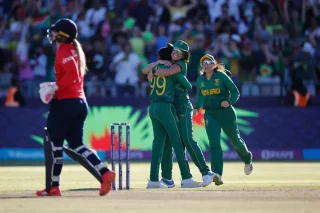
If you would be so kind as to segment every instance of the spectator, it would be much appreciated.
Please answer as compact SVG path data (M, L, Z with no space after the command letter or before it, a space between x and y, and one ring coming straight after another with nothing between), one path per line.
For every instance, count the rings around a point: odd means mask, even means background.
M189 44L191 53L188 76L191 81L196 77L199 65L196 61L198 53L203 52L211 54L225 64L226 68L232 70L234 81L238 78L241 83L249 82L261 88L260 80L265 80L275 76L285 80L289 93L291 87L289 79L302 79L311 95L315 94L311 88L318 86L317 95L320 91L320 66L315 62L320 60L320 31L318 25L320 4L318 0L293 1L289 0L172 0L115 1L97 0L90 1L86 0L38 1L12 0L14 1L4 1L4 5L0 11L0 48L6 52L0 63L1 91L6 91L10 85L10 76L15 75L20 78L22 90L26 96L35 95L31 88L37 88L38 78L54 81L53 68L55 47L48 46L47 40L42 38L49 26L61 17L69 17L77 22L79 29L79 38L88 59L89 72L85 79L85 85L102 85L113 94L120 78L135 79L140 66L132 68L129 74L118 76L116 71L117 66L109 66L119 55L124 54L122 47L128 42L132 44L133 55L138 56L139 66L154 61L157 51L168 42L174 43L177 39L183 39ZM47 59L46 65L42 64L41 72L34 63L37 58L44 62L44 57L36 54L40 48ZM85 89L98 92L87 94L104 95L97 88ZM279 86L279 81L273 81L272 87ZM142 82L147 80L142 78L133 82ZM123 85L129 85L126 81Z
M168 43L168 38L165 25L162 24L158 26L156 38L155 44L156 46L155 52L157 52Z
M18 79L16 78L12 78L11 81L11 86L8 91L5 103L6 108L7 107L18 107L25 106L26 104L26 102L24 96L23 96L20 88L20 84Z
M142 34L139 28L137 26L133 28L132 35L130 39L129 38L129 42L134 53L135 53L140 56L144 56L145 52L145 43L142 37Z
M115 74L115 83L117 87L117 94L120 96L134 95L137 93L135 93L137 89L137 85L139 81L138 72L140 64L140 60L138 55L132 51L131 47L129 43L127 43L122 46L122 51L117 54L114 58L110 66L110 70L114 70Z
M93 3L94 6L88 10L87 11L85 15L85 19L89 26L93 31L94 32L96 32L100 23L105 19L105 15L107 11L105 6L102 4L102 0L94 0Z
M236 20L233 16L229 15L228 10L229 12L229 7L227 3L226 3L221 6L221 16L215 19L215 30L217 34L229 33L227 34L236 33L237 31L237 27Z
M257 70L256 55L252 50L252 42L248 40L245 40L242 46L241 57L239 60L239 78L240 82L254 82L255 80Z
M34 75L30 65L28 57L24 55L20 55L18 56L17 57L18 63L18 68L19 78L22 84L22 88L25 92L27 96L33 96L33 79Z
M6 48L10 39L10 32L8 28L5 20L1 19L1 16L0 18L0 47L5 48Z
M84 12L80 12L78 17L76 23L78 27L79 34L79 38L85 40L91 38L93 36L94 32L90 27L90 23L86 20L85 19L85 14Z
M297 80L299 81L295 81L292 86L291 91L292 92L288 93L288 99L289 105L297 107L305 107L309 106L311 101L310 98L310 94L306 87L301 80Z
M30 61L31 68L33 69L34 81L33 80L34 86L34 94L37 94L39 89L39 84L45 82L46 80L47 74L46 70L47 64L47 57L44 52L43 47L39 46L36 47L36 52Z
M184 0L171 0L171 2L168 1L168 0L164 0L166 1L163 1L166 7L169 9L171 20L178 15L178 16L182 18L186 18L187 16L188 11L197 6L197 2L196 0L192 0L190 1L191 3L186 5L184 4Z
M199 62L202 56L205 55L205 52L203 47L205 38L203 34L198 34L195 39L193 43L190 47L190 61L188 64L188 68L187 77L190 82L196 82L197 77L198 79L200 69L200 65Z
M130 11L129 16L132 16L136 21L137 25L141 31L145 31L148 23L149 22L153 20L155 15L154 8L148 5L148 0L142 0L140 1L134 5L133 9Z

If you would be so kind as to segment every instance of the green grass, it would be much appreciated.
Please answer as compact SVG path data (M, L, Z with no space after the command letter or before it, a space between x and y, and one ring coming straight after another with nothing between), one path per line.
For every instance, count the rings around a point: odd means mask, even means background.
M301 163L260 162L254 164L253 174L247 176L243 173L243 163L225 163L223 179L225 184L218 187L213 184L205 188L191 189L181 189L179 170L177 164L174 165L174 177L177 187L172 189L156 190L145 190L149 173L149 163L131 163L131 191L114 191L105 197L98 197L98 191L99 185L93 177L83 168L79 165L65 165L62 172L61 180L62 198L52 197L39 198L34 195L35 190L44 188L44 166L33 166L0 166L0 212L21 212L25 213L42 212L116 212L192 212L200 211L205 212L248 212L302 212L319 212L320 204L320 163L305 162ZM191 163L191 170L195 179L201 180L201 176L196 167Z

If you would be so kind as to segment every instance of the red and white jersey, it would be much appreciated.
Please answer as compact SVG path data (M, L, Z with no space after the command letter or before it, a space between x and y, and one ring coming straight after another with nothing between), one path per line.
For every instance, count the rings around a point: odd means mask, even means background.
M58 99L77 98L86 99L83 87L84 77L79 70L78 61L78 57L75 48L73 44L69 44L63 43L58 46L56 53L56 57L54 67L55 69L56 83L59 89L55 93L54 99Z

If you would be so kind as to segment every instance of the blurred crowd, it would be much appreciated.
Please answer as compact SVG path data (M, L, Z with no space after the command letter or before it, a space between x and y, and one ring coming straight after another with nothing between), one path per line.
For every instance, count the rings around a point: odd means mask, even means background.
M0 96L5 96L12 78L18 79L24 96L38 96L39 83L46 81L54 81L54 72L53 68L55 46L50 44L46 37L47 29L60 18L65 17L75 21L79 29L78 39L83 46L86 55L89 71L85 78L87 96L113 96L128 95L143 96L147 95L148 81L140 72L145 65L156 60L157 51L168 42L173 43L180 38L189 44L191 57L188 66L188 80L194 83L200 70L199 59L206 53L212 54L221 63L233 73L232 77L238 86L242 95L284 95L294 87L302 87L314 95L320 94L320 64L315 62L320 60L320 30L319 26L320 10L320 0L148 0L14 0L10 1L0 0Z

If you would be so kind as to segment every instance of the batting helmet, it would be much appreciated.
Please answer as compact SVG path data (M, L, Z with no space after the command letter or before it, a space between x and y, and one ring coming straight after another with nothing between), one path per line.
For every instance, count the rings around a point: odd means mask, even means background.
M70 19L65 18L61 18L63 19L60 19L48 29L48 38L51 44L52 42L53 41L70 43L77 37L78 31L76 24ZM51 31L54 31L58 33L54 40L52 39L51 35Z

